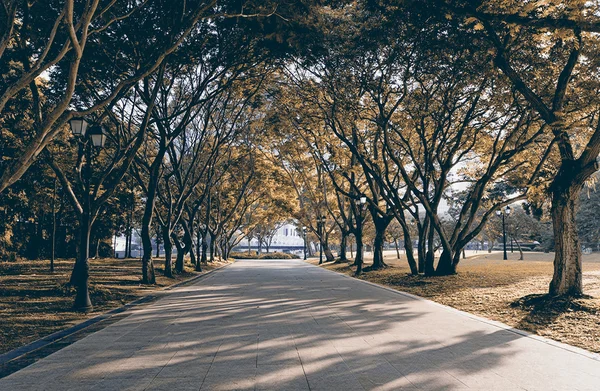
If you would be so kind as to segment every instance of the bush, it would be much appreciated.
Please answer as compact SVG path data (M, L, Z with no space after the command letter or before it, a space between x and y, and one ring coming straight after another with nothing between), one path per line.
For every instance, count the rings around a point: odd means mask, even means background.
M285 253L280 252L264 253L257 255L255 251L250 253L246 252L231 252L229 257L236 259L298 259L297 255Z
M113 248L111 244L105 242L101 242L99 247L98 250L98 256L102 258L110 258L114 257L114 252Z
M234 259L256 259L257 257L258 256L254 253L256 252L247 253L249 252L231 252L229 256Z
M285 253L279 252L275 252L273 253L269 253L261 254L260 259L297 259L298 257L292 254Z

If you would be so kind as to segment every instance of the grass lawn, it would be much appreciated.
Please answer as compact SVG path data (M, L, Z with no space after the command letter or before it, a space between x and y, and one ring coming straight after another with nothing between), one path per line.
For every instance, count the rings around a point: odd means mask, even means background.
M587 297L571 300L548 300L545 295L553 272L553 253L525 253L525 261L518 261L518 252L514 252L507 261L503 261L501 252L471 254L459 264L457 275L442 277L411 276L403 254L400 260L396 259L396 252L386 252L385 260L389 267L383 270L364 273L360 278L398 290L414 294L471 313L508 324L513 327L576 346L595 352L600 353L600 254L584 255L584 291ZM354 268L346 264L324 264L325 268L350 275L354 273ZM367 253L365 267L371 263ZM318 263L318 260L311 259L310 263Z
M200 274L187 264L185 273L170 279L163 276L163 260L155 260L157 286L146 286L141 284L141 261L137 259L99 259L91 261L90 294L95 311L85 314L71 311L75 291L67 286L74 260L62 260L55 262L55 273L49 273L49 261L0 262L0 354L6 352L57 331L66 328L111 309L115 308L160 289ZM226 264L220 262L214 262L202 268L207 271Z

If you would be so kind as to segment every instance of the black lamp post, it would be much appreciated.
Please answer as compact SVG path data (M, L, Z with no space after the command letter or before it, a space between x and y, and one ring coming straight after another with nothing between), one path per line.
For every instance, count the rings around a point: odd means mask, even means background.
M506 237L506 230L505 217L509 215L511 211L511 210L510 206L506 206L505 210L500 210L496 211L496 213L498 217L502 217L503 239L503 260L508 260L507 256Z
M317 217L317 227L319 239L319 247L320 257L319 264L323 264L323 252L322 245L323 241L322 234L323 236L324 227L326 219L324 215L321 215Z
M303 244L304 260L307 260L307 254L306 239L307 227L305 226L302 227L303 240Z
M55 176L52 203L52 234L51 251L50 268L50 272L53 273L54 271L55 254L56 242L56 202L57 184L58 180Z
M100 125L93 125L88 130L88 122L82 118L75 118L70 121L71 131L77 138L80 148L80 153L83 153L85 157L85 167L80 172L84 190L82 206L82 212L80 218L80 232L79 255L75 265L76 288L77 292L73 308L78 311L91 311L92 305L89 296L88 282L89 278L89 250L91 229L94 219L91 212L91 189L93 148L103 148L106 141L106 135Z

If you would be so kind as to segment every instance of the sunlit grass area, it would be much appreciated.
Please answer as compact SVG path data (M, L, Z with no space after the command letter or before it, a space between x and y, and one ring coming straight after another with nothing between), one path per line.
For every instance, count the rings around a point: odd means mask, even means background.
M16 263L4 262L0 263L0 354L82 321L151 293L157 290L198 275L190 265L186 265L185 273L177 275L172 279L163 276L163 266L160 259L155 260L157 286L141 285L141 261L137 259L96 259L91 261L90 294L94 304L94 311L86 314L75 312L71 310L75 290L67 286L74 261L60 260L55 263L55 272L50 274L48 261L20 261ZM214 262L204 266L204 270L208 271L225 264L224 262Z
M507 324L513 327L576 346L595 352L600 352L600 254L584 255L583 278L585 297L567 300L563 299L549 300L546 295L553 270L553 253L525 253L525 261L519 261L519 252L509 253L509 261L502 260L502 252L488 252L471 253L460 264L456 275L437 277L411 276L403 254L398 261L395 252L386 252L385 259L389 267L383 270L364 273L360 278L375 283L430 299L439 303ZM353 276L354 268L346 264L325 264L324 268ZM370 264L369 254L366 254L366 265Z

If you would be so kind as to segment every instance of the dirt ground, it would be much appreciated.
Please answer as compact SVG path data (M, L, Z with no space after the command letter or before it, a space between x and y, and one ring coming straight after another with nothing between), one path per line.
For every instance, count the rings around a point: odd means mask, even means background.
M49 273L49 261L39 261L0 262L0 354L6 352L57 331L66 328L111 309L115 308L165 287L198 275L190 265L186 266L186 272L171 279L163 276L162 259L155 260L157 286L141 285L141 261L137 259L100 259L91 261L90 294L95 311L85 314L71 311L75 290L66 286L73 266L73 261L62 260L55 262L55 273ZM213 262L203 268L205 272L225 264L225 262Z
M386 252L385 260L389 267L383 270L364 273L360 278L398 290L418 295L452 307L507 324L513 327L586 349L600 354L600 254L584 255L584 291L587 297L569 300L551 300L545 296L553 271L553 253L525 253L525 261L518 261L518 252L514 252L507 261L503 261L501 252L469 254L459 265L457 275L442 277L411 276L404 256L398 261L395 252ZM354 268L345 264L324 264L325 268L350 275L354 273ZM371 263L366 253L366 266ZM312 264L319 260L310 260Z

